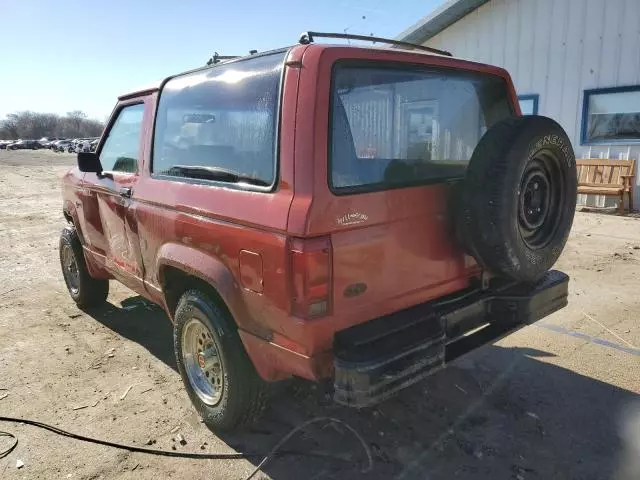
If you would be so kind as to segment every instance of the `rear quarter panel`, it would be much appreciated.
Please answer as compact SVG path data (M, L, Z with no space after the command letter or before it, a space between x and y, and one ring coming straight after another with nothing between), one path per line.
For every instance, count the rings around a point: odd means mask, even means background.
M150 294L162 298L161 272L164 266L173 266L186 273L202 279L214 286L229 308L239 327L265 337L270 330L280 331L281 325L276 321L288 307L286 291L286 235L274 228L265 231L264 226L239 225L208 213L196 212L189 203L195 203L207 196L216 199L222 198L207 188L197 188L193 185L157 180L149 180L144 187L139 188L140 196L145 199L137 204L138 233L141 239L141 252L145 270L145 282ZM262 263L263 293L258 293L244 288L240 279L239 255L242 249L261 255ZM175 208L168 208L156 202L153 194L147 195L157 185L167 195L171 195L174 189L180 191L181 204ZM233 192L230 203L238 203L237 192ZM271 209L265 208L273 221L277 215ZM286 211L281 221L286 222Z

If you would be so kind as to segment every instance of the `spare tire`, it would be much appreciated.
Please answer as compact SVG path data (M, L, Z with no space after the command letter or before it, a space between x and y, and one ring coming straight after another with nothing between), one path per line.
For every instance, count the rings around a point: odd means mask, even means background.
M509 118L494 124L481 139L473 153L459 192L459 230L467 250L483 268L496 275L527 282L537 281L556 262L566 243L572 224L575 211L577 188L575 156L569 139L562 127L552 119L540 115Z

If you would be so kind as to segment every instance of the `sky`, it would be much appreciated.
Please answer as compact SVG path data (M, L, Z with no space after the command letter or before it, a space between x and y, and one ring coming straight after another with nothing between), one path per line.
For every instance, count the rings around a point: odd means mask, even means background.
M441 4L443 0L247 0L226 1L205 0L0 0L0 15L3 47L0 51L0 119L12 112L26 110L63 114L73 110L82 110L93 118L104 120L112 110L118 95L141 86L151 84L173 74L203 65L215 50L222 55L245 55L252 49L262 51L295 44L301 32L308 30L344 32L393 38Z

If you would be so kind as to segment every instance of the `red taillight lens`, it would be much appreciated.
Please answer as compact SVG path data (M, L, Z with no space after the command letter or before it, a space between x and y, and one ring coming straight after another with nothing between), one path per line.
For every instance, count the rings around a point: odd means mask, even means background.
M331 286L331 243L328 237L308 239L292 239L291 244L291 267L293 294L292 309L294 315L304 318L313 318L329 314L330 308Z

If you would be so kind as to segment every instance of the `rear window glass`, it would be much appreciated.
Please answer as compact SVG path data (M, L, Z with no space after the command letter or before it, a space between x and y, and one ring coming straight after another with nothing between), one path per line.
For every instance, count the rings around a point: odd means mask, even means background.
M513 114L505 84L501 78L489 75L440 69L390 68L338 65L333 70L330 136L331 187L336 191L366 191L426 183L463 175L474 149L487 128L497 121Z
M159 102L154 139L153 172L162 175L235 183L246 183L261 186L268 186L274 184L275 170L275 152L279 97L280 79L286 52L281 52L219 66L206 70L180 76L170 80L163 88Z

